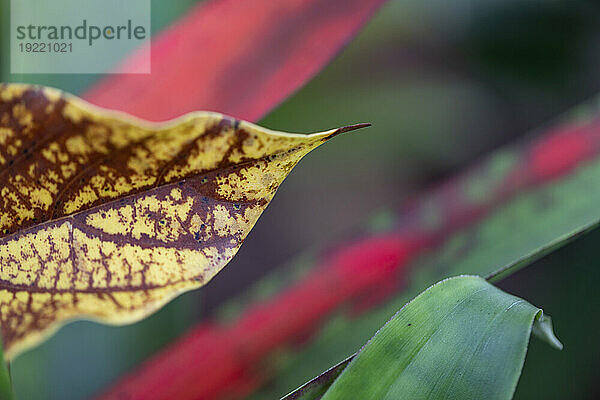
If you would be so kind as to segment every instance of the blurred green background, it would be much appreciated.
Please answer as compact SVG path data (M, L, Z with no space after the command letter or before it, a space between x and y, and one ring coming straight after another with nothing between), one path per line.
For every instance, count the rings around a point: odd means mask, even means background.
M353 231L360 223L383 206L400 204L404 199L460 170L489 151L553 120L558 115L600 91L600 5L593 1L478 0L428 0L417 2L391 0L332 64L260 123L271 128L301 132L321 130L355 122L372 122L373 128L339 138L306 157L286 181L237 256L207 287L180 297L151 318L131 326L115 328L82 321L67 326L43 345L22 355L11 365L15 390L19 399L80 399L89 397L163 346L272 269L282 265L294 255ZM541 307L554 317L556 331L566 348L561 354L533 341L517 391L517 399L597 398L600 391L595 375L600 363L600 344L595 340L599 325L595 317L600 295L596 285L600 255L595 246L600 236L597 231L575 242L504 281L499 286ZM81 94L99 75L10 75L8 68L8 0L0 0L0 80L40 83ZM152 0L152 30L157 33L197 2L188 0Z

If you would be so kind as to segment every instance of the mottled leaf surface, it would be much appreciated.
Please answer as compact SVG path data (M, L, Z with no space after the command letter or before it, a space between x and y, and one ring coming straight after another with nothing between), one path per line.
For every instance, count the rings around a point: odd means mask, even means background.
M96 108L78 99L47 88L9 84L0 86L0 322L7 357L11 358L56 328L61 321L78 317L87 317L110 323L126 323L146 316L180 292L204 285L231 259L287 174L304 155L327 139L352 127L310 135L285 134L271 131L215 113L194 113L164 124L153 124Z

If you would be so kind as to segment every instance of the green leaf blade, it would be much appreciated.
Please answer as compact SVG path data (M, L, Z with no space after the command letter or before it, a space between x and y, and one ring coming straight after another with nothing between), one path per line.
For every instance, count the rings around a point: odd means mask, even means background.
M393 317L357 355L325 394L323 400L355 398L388 400L401 398L418 399L510 399L515 389L525 357L527 346L534 321L540 310L525 301L503 292L481 278L472 276L462 276L444 280L431 287L409 303Z

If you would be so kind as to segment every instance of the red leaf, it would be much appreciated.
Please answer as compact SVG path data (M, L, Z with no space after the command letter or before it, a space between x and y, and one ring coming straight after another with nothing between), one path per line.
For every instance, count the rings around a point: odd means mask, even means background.
M257 0L249 1L221 0L204 3L192 9L184 19L152 39L151 74L114 75L102 81L87 92L86 99L104 107L121 110L146 119L157 121L171 119L189 111L202 110L217 111L252 121L257 120L315 75L357 32L384 0ZM125 63L138 63L135 53Z

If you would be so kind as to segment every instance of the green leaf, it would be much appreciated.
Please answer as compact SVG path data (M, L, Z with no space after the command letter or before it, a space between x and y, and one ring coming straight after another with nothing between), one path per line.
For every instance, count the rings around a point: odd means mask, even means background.
M537 332L556 348L563 348L552 332L551 320L538 308L493 286L478 276L461 276L444 280L432 286L402 308L363 348L349 363L345 360L284 398L284 400L299 399L305 400L320 399L326 400L355 398L370 399L510 399L514 392L524 361L530 334Z

